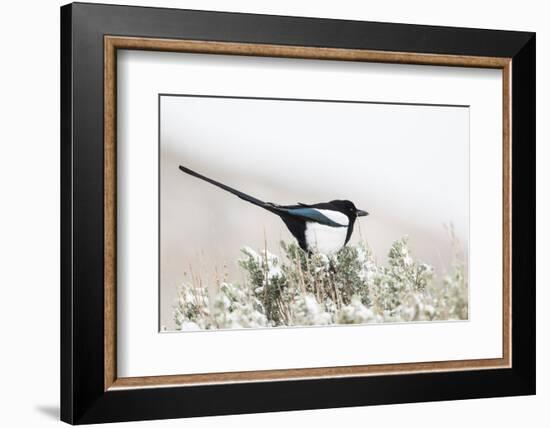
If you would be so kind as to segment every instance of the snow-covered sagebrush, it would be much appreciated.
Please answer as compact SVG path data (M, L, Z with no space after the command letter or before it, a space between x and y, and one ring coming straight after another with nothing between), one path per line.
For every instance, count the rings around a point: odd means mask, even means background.
M243 257L238 264L246 272L247 280L243 283L223 282L217 285L216 292L210 295L207 288L185 283L180 286L174 314L177 330L221 329L348 324L468 319L468 287L463 263L456 257L445 276L437 276L432 267L413 258L408 247L406 238L393 242L386 264L379 264L366 244L345 247L333 255L317 253L308 255L295 243L280 242L283 256L279 257L266 250L257 252L248 247L242 248Z

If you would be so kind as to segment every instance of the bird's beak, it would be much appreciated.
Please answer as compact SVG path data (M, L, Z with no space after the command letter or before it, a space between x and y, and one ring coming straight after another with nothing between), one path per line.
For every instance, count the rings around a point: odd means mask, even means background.
M370 214L367 212L362 210L358 210L356 211L357 217L367 216Z

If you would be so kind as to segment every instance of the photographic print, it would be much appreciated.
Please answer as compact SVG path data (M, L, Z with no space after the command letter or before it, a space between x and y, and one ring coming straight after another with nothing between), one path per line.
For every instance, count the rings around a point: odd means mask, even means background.
M159 246L160 330L168 332L252 328L273 328L404 322L458 321L468 319L469 149L469 106L383 103L363 101L259 98L173 94L160 94L159 99Z
M535 394L536 390L535 282L535 82L535 33L236 13L86 4L77 3L61 7L61 235L60 294L61 420L75 424L114 422Z

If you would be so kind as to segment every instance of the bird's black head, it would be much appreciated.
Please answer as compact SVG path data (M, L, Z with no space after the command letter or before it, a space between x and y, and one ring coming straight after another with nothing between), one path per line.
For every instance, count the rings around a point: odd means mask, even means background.
M356 208L353 202L346 200L334 200L329 203L335 208L335 209L347 215L348 217L353 218L357 217L366 216L370 214L365 211Z

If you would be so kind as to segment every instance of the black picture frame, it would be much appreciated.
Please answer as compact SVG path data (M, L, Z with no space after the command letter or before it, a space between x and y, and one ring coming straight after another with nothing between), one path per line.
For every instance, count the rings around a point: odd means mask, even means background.
M338 407L535 394L535 103L535 33L275 16L76 3L61 7L61 420L77 424ZM104 136L104 35L358 49L435 54L504 57L512 59L512 273L512 368L477 370L355 377L136 389L104 391L104 372Z

